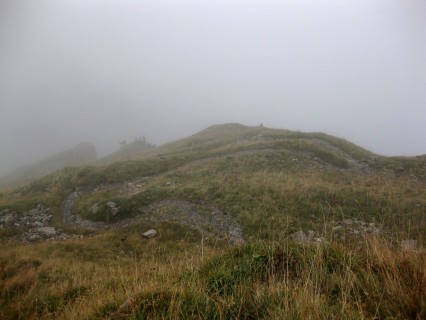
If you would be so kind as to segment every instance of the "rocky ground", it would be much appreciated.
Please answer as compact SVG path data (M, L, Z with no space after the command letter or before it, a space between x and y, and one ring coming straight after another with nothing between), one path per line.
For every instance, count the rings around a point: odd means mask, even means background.
M353 236L378 235L384 233L375 223L349 219L345 219L341 221L334 221L330 223L331 229L330 228L331 233L335 238L339 238L346 235ZM296 232L289 235L289 238L294 241L302 244L319 242L320 243L326 241L324 237L316 232L312 230L304 231L300 230Z
M243 238L241 228L238 222L229 214L209 204L198 204L183 200L173 199L163 200L139 209L140 215L134 218L124 220L114 223L97 222L85 219L77 214L73 214L72 209L78 199L83 193L81 190L70 194L63 202L62 213L64 224L71 227L86 228L91 230L114 229L120 228L128 224L144 221L172 221L199 230L204 236L226 240L231 244L244 242ZM111 200L108 204L111 210L119 210ZM99 187L92 190L99 190Z
M49 240L63 240L71 238L80 237L77 235L68 235L61 230L50 226L52 215L49 208L45 207L41 204L38 204L35 208L21 214L5 209L0 212L0 228L10 228L17 229L21 234L21 240L28 243L33 242Z
M199 230L204 236L226 240L231 244L244 243L241 227L237 221L228 213L223 211L212 205L205 204L173 199L159 201L150 205L142 207L139 210L142 214L145 220L154 221L169 221L176 222L189 227Z
M217 239L226 241L230 244L238 244L244 242L241 226L230 214L210 204L189 202L184 200L172 199L162 200L146 206L139 208L140 216L111 224L86 220L77 215L72 214L71 210L82 191L70 194L63 203L63 219L65 225L73 227L85 228L93 230L116 229L132 223L153 221L154 222L172 221L197 230L206 238ZM26 243L53 240L63 240L82 237L82 235L68 235L61 230L50 226L52 215L49 208L39 204L35 208L21 214L7 209L0 211L0 228L8 228L17 229L21 234L21 240ZM344 219L340 221L334 221L330 223L330 229L333 236L337 238L344 236L363 237L361 236L383 234L383 230L374 223L349 219ZM312 230L299 231L289 235L289 239L298 243L305 244L321 243L326 241L322 235ZM418 245L416 240L406 239L400 241L400 245L403 250L415 251ZM157 235L156 230L149 230L151 236L143 236L150 238ZM118 208L111 203L112 210Z

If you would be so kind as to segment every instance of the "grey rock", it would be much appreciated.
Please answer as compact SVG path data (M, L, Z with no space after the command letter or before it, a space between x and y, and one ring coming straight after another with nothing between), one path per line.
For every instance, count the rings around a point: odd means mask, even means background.
M230 229L229 232L230 238L229 243L232 244L241 244L245 242L241 236L241 229L237 228L235 229ZM206 237L206 241L208 238L209 237Z
M314 238L316 234L315 231L312 230L308 230L306 235L309 241L312 241Z
M142 234L145 238L150 239L156 237L158 233L157 232L156 230L152 229L151 229L147 231Z
M56 234L56 231L54 227L42 227L40 228L36 228L35 230L36 232L46 236L48 237L57 235Z
M38 234L30 234L27 239L28 241L32 242L42 239Z
M324 237L317 237L313 239L314 242L319 243L325 243L326 241Z
M294 241L301 244L305 243L309 241L308 236L305 234L303 230L301 230L299 231L289 235L289 238Z
M5 225L10 226L14 225L14 224L16 221L16 215L10 213L5 215L3 221Z
M100 209L98 203L96 203L90 207L90 211L92 214L96 214L99 210Z
M353 224L353 220L351 219L344 219L343 222L345 225L352 225Z
M117 203L112 201L108 201L106 204L108 207L112 209L112 208L116 208L118 205Z
M24 213L24 216L38 216L36 215L40 214L40 211L37 209L32 209Z
M113 216L114 216L119 212L119 208L111 208L110 211Z
M300 244L304 244L317 242L321 242L323 239L316 237L316 232L312 230L307 230L309 231L305 232L302 230L299 231L289 235L289 238L294 241Z
M341 226L335 226L332 228L332 232L339 232L343 231L344 228Z

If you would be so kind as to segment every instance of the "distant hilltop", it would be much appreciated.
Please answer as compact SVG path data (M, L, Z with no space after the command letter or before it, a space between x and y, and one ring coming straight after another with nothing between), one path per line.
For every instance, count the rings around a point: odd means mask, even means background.
M0 187L15 187L33 180L37 179L57 170L65 167L86 165L92 163L97 160L97 155L95 146L91 143L86 142L78 145L68 150L59 153L37 162L37 163L21 167L6 175L0 178Z

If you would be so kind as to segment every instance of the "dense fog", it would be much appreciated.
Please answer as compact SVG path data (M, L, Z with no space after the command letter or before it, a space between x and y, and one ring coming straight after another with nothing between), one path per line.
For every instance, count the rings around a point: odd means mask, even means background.
M85 141L95 143L99 157L119 149L119 141L145 136L148 141L157 145L192 134L210 125L229 122L306 131L321 131L347 139L377 153L387 155L413 155L426 153L426 2L409 0L351 0L211 1L63 0L37 1L1 0L0 5L0 175Z

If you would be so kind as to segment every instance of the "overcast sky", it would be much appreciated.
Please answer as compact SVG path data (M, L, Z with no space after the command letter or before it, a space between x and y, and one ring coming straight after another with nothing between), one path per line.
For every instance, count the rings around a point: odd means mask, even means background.
M151 142L157 144L184 137L213 124L230 122L307 131L320 131L343 137L377 153L387 155L413 155L426 153L426 0L319 0L243 1L83 0L0 0L0 175L18 166L30 163L53 153L67 149L83 141L94 142L101 156L118 149L120 140L144 136Z

